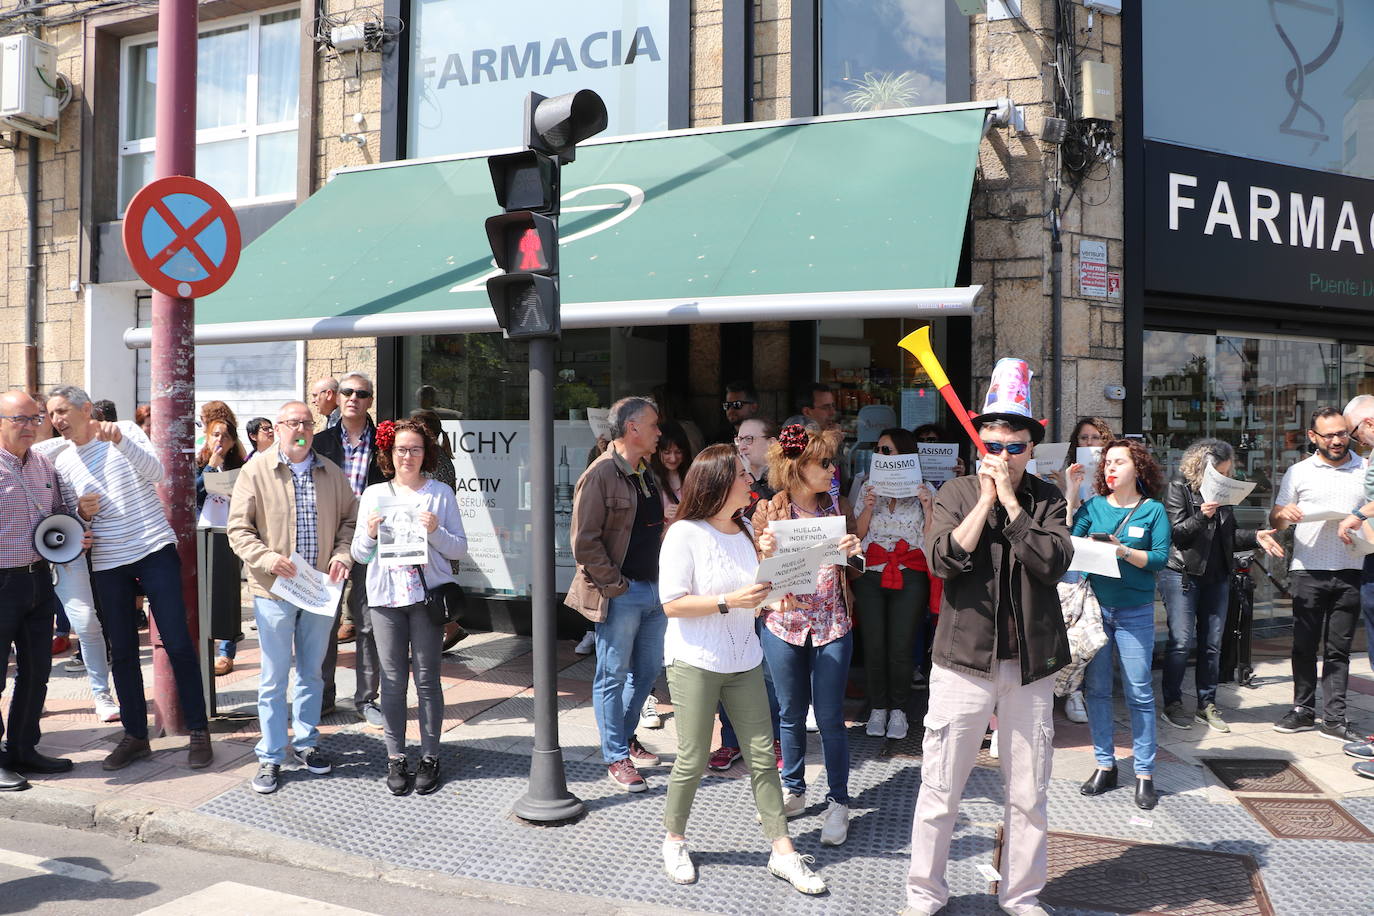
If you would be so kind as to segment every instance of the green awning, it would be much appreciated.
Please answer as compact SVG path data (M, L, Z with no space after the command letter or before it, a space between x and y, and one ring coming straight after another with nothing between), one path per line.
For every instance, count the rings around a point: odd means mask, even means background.
M831 317L968 313L978 287L953 288L987 105L971 104L934 111L744 125L584 144L563 172L561 275L564 327ZM325 186L247 247L229 284L196 304L197 343L497 330L483 284L494 272L483 223L496 209L486 158L474 157L401 162L339 171ZM130 346L147 346L149 330L128 332Z

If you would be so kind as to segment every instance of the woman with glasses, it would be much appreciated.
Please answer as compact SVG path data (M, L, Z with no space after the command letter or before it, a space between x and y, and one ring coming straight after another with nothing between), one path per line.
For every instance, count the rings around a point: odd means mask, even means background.
M270 451L275 447L275 429L272 421L264 417L256 417L248 421L245 428L252 450L248 456L248 460Z
M1170 523L1163 504L1149 495L1162 492L1162 471L1140 440L1116 439L1106 444L1093 482L1097 494L1076 511L1071 534L1113 544L1119 572L1118 579L1090 573L1088 580L1101 607L1102 623L1109 641L1090 660L1085 672L1084 691L1097 768L1080 789L1083 795L1096 796L1118 786L1118 772L1114 749L1113 690L1113 656L1119 659L1132 732L1136 805L1149 811L1158 803L1153 781L1156 740L1155 708L1151 668L1155 634L1154 613L1155 577L1167 562L1171 534Z
M866 560L866 571L852 583L864 644L864 662L870 711L866 731L869 736L904 739L908 731L907 709L911 691L915 634L924 627L929 597L928 567L924 553L932 499L929 489L923 483L917 496L898 498L880 496L868 479L860 487L855 526ZM917 437L903 428L892 428L881 431L875 448L879 455L917 454Z
M664 644L666 670L675 703L679 750L669 779L664 819L666 834L662 848L665 871L674 883L693 884L698 876L687 848L686 825L703 773L717 705L722 702L733 714L747 754L753 794L761 825L772 846L768 869L803 893L821 894L827 886L796 850L789 837L773 750L772 727L763 675L763 655L753 622L771 586L755 583L758 567L757 548L742 515L750 503L751 476L733 448L718 444L705 449L686 476L677 519L667 528L660 556L660 594L668 621ZM771 534L760 537L770 547Z
M413 787L420 796L432 793L440 787L439 744L443 723L443 704L440 668L443 627L426 609L426 591L457 580L451 564L466 555L467 544L454 489L423 474L436 468L438 447L426 424L410 419L377 424L375 436L379 467L391 480L366 487L359 501L357 526L351 551L356 563L366 563L367 598L381 669L380 704L384 720L384 739L388 756L386 784L392 795L405 795ZM388 565L374 560L382 524L398 500L412 504L416 520L426 533L428 553L426 565ZM406 757L407 677L413 676L418 699L421 748L418 766L412 775Z
M843 704L852 650L852 619L843 566L830 564L818 570L814 594L787 596L765 615L761 641L779 701L783 761L784 813L793 818L806 810L805 756L807 708L813 704L820 733L828 787L828 805L821 831L822 845L841 845L847 837L850 798L848 792L849 748ZM769 479L780 490L772 499L758 503L753 516L754 530L762 534L773 522L849 516L848 506L831 495L835 455L842 442L842 432L795 424L784 427L768 453ZM851 531L840 540L840 550L848 557L860 551L859 539Z

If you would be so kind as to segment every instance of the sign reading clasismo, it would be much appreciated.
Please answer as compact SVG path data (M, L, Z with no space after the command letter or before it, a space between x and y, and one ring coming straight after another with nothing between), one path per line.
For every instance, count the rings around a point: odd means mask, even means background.
M514 146L521 144L523 100L529 91L551 96L581 89L594 89L606 102L609 118L607 136L667 130L669 95L669 0L504 0L420 0L414 6L409 115L410 157L456 154Z

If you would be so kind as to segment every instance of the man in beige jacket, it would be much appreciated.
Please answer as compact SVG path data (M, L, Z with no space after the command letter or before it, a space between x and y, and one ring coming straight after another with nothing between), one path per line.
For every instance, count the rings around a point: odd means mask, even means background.
M658 596L658 556L663 527L663 505L648 459L656 450L659 436L658 413L653 400L630 396L611 405L608 420L613 441L579 478L574 494L571 540L577 569L564 602L595 623L597 664L593 684L593 705L609 779L627 792L642 792L648 787L636 768L660 765L659 758L640 744L634 733L641 709L663 667L663 650L667 621Z
M308 611L271 593L274 581L311 575L298 567L297 558L336 584L345 581L352 564L350 547L355 528L357 500L343 471L333 462L318 457L312 447L314 432L309 406L295 400L282 406L276 419L277 449L256 458L241 469L232 494L228 533L232 548L248 568L261 653L258 711L262 737L255 748L260 766L251 788L262 795L277 791L281 766L290 762L321 776L330 772L333 766L317 745L323 687L321 666L333 632L334 607ZM287 742L286 686L294 653L297 666L293 688L294 749Z

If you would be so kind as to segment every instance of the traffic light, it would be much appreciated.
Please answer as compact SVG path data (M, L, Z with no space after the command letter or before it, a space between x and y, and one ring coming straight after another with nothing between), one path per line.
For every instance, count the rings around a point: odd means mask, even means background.
M496 318L507 339L557 339L561 333L558 263L558 223L562 163L573 161L576 143L605 129L608 120L605 105L595 92L583 90L549 99L531 91L525 101L524 151L489 157L488 162L497 202L506 212L486 220L486 230L496 264L504 273L488 280L486 286Z

